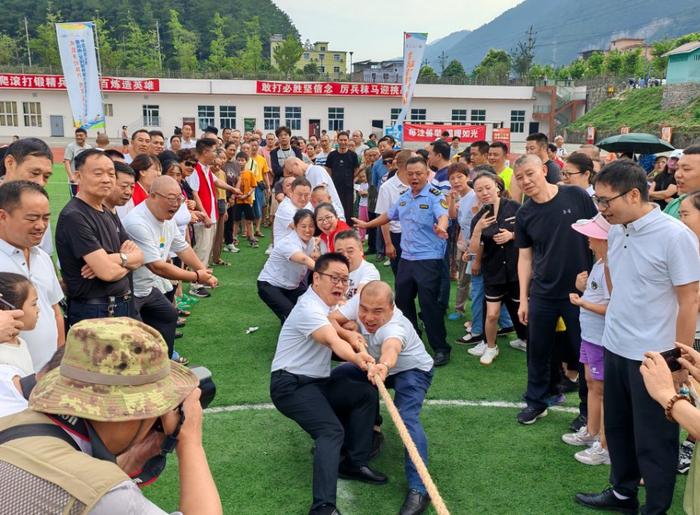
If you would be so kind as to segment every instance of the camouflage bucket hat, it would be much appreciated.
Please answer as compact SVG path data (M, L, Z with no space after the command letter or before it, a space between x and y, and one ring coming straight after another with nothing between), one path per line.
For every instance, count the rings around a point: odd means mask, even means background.
M160 333L142 322L126 317L84 320L73 326L68 333L61 365L41 378L32 392L29 401L29 407L36 411L53 414L70 415L97 421L122 421L158 417L173 409L183 401L198 384L198 380L194 373L169 359L166 345Z

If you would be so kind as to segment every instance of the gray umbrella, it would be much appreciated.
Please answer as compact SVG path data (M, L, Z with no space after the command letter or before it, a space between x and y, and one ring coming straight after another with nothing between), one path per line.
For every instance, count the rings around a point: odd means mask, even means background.
M600 148L609 152L613 152L639 154L653 154L663 152L671 151L675 149L672 145L652 134L640 133L631 133L612 136L599 141L596 145Z

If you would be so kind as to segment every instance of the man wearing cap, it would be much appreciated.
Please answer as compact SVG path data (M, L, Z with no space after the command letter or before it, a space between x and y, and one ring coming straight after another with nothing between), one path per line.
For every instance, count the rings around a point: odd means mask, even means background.
M169 360L164 340L155 330L129 317L82 321L69 331L61 365L39 379L29 399L29 409L0 420L0 477L4 483L2 505L4 512L18 514L57 513L89 513L93 515L109 515L117 513L161 514L165 513L143 496L137 485L117 464L116 459L152 435L156 422L171 439L178 457L181 483L179 508L183 513L220 514L224 511L202 447L202 411L199 401L198 379L191 371Z

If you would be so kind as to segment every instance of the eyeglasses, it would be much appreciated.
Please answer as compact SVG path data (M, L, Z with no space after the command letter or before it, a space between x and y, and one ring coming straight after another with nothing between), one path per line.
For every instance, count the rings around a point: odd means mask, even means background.
M333 221L336 217L333 215L329 215L322 218L318 218L317 221L317 223L328 223Z
M174 196L167 196L157 192L154 192L154 194L166 200L168 203L181 205L184 201L185 200L183 195L180 195L176 197Z
M347 277L340 277L333 275L321 272L319 272L319 275L321 275L329 277L332 284L335 285L341 284L346 287L349 283L349 278Z
M185 163L184 164L189 167L194 167L196 165L196 161L187 160L183 162Z
M597 206L604 209L607 209L612 201L619 198L624 196L632 190L629 190L608 199L599 197L595 194L590 197Z
M567 178L573 175L577 175L585 173L586 172L577 172L561 171L561 176Z

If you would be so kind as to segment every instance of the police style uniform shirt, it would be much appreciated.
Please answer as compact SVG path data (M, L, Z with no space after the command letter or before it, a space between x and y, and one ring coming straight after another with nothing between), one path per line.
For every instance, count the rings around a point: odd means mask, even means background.
M81 269L86 263L82 257L102 248L108 254L119 253L121 246L128 238L126 232L117 216L105 209L99 211L93 208L76 196L68 202L59 215L56 230L56 248L68 297L72 299L90 299L126 295L129 291L129 273L117 281L107 282L96 277L88 280L81 277Z
M374 212L380 215L388 211L398 200L400 196L410 190L410 187L402 182L396 174L385 182L380 186ZM389 222L389 230L393 233L401 233L401 225L399 221L393 220Z
M656 205L649 213L627 225L613 225L608 234L608 265L613 287L605 319L603 346L608 350L627 359L641 361L647 351L665 351L674 347L678 302L674 288L700 280L700 257L698 253L698 238L683 223L663 214Z
M314 243L312 238L307 244L300 238L296 231L293 231L288 234L279 240L275 239L275 244L271 253L257 279L259 281L266 282L276 287L291 290L298 288L307 274L308 269L305 264L295 263L290 260L291 256L299 252L310 255L313 249Z
M501 198L499 202L499 207L495 223L484 229L481 235L481 242L483 250L481 263L484 285L494 285L505 284L518 281L517 268L518 255L519 251L512 239L504 244L498 244L492 239L502 228L515 234L516 214L521 205L513 200ZM470 235L474 230L476 225L486 213L483 207L471 220Z
M448 206L446 198L440 190L427 183L419 193L414 196L411 189L407 190L389 210L387 214L389 220L399 220L403 229L401 243L402 259L411 261L435 259L443 259L445 254L447 242L436 235L433 228L440 216L448 216Z
M380 279L380 274L376 267L372 264L363 259L359 267L355 270L349 273L349 285L346 297L349 299L353 297L361 286L371 281Z
M394 338L401 340L401 349L396 364L389 371L389 375L394 375L412 369L417 369L428 372L433 368L433 359L426 350L424 344L416 332L411 323L395 305L392 317L389 322L382 326L373 333L369 333L362 323L359 318L359 296L355 296L353 299L339 308L340 313L349 320L357 321L361 333L367 342L368 346L367 351L378 363L381 357L382 346L387 339Z
M133 278L134 296L141 298L148 296L154 287L165 293L173 289L171 281L153 273L146 265L159 261L167 261L171 251L177 253L185 251L189 246L178 228L174 219L162 221L158 220L149 209L146 202L142 202L129 213L123 221L125 229L132 240L140 248L144 255L144 264L133 272Z
M38 299L39 315L36 326L32 331L23 331L19 334L26 342L33 361L34 371L38 370L46 364L57 349L58 333L55 316L54 306L60 302L64 297L51 257L37 246L30 248L28 263L23 251L0 239L0 272L7 272L19 274L28 278L36 289Z
M331 325L327 315L335 306L328 306L316 293L312 286L297 301L295 306L284 323L278 338L277 348L272 362L271 371L284 370L292 374L315 378L330 377L332 352L330 348L315 341L311 334L325 325Z

